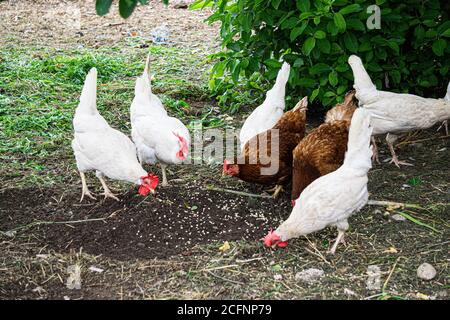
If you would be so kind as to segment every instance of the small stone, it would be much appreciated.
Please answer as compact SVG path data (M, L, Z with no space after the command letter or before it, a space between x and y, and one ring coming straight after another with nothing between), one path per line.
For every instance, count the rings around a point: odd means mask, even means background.
M300 281L302 281L308 283L312 283L316 281L317 281L324 276L324 271L320 269L312 268L311 268L298 272L295 276L295 280Z
M368 277L366 281L366 286L368 290L372 290L377 291L381 289L381 271L378 265L369 265L367 269L367 273Z
M420 265L417 270L417 276L421 279L428 280L432 280L436 275L436 270L431 264L427 263L424 263Z
M283 279L283 276L280 274L275 274L274 277L275 280L279 281Z
M344 294L348 295L349 296L356 296L356 293L353 291L347 288L344 289Z
M69 266L68 265L67 272L70 276L67 278L66 287L69 289L77 289L77 290L81 289L81 266L77 264Z
M32 290L32 292L36 292L40 294L46 291L45 289L44 289L40 286L36 287L36 288Z
M391 219L397 221L405 221L406 219L405 217L399 214L395 214L391 216Z
M89 267L89 270L92 272L102 273L104 270L100 268L94 266L90 266L92 267Z

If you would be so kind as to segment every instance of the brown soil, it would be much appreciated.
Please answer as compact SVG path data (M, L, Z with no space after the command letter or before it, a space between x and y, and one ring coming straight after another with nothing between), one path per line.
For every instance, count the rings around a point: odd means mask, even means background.
M144 198L138 195L136 190L132 190L120 196L121 202L109 199L99 201L89 200L79 204L79 190L72 191L28 189L24 190L10 190L0 193L0 210L2 218L9 217L0 221L0 230L13 230L18 226L22 228L36 224L32 228L40 242L59 252L65 252L82 247L85 252L123 260L132 259L166 258L179 254L186 255L196 244L205 244L228 240L254 240L262 237L268 226L277 224L277 220L288 212L289 201L274 201L270 199L260 199L256 201L251 198L233 196L229 194L204 189L204 185L200 181L182 185L176 185L165 188L159 188L155 197L151 196ZM79 221L86 220L86 222L70 223L60 223L66 221ZM88 221L101 218L105 220ZM265 207L264 213L259 209Z

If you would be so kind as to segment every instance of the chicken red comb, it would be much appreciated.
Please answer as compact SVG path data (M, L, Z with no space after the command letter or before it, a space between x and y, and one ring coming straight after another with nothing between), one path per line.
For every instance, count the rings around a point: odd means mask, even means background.
M142 181L145 182L146 180L150 180L150 182L141 184L138 191L140 195L145 196L150 192L153 190L155 190L158 184L159 180L158 176L152 173L150 173L146 176L141 177Z
M181 151L184 153L188 153L188 148L186 139L177 133L173 132L174 135L178 138L181 143L182 147Z
M226 171L227 170L229 165L227 160L225 159L223 163L223 170Z
M263 238L261 239L266 247L272 247L275 245L276 245L281 248L283 248L287 246L289 242L285 241L283 242L281 241L281 237L274 232L271 228L267 235Z

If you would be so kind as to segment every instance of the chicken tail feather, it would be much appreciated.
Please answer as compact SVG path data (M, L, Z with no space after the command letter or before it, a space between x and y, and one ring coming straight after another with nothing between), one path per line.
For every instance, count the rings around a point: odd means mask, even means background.
M149 69L150 53L147 57L145 67L143 73L140 77L137 78L135 88L135 96L143 96L147 98L148 99L150 98L151 88L151 84L149 76Z
M361 60L358 56L354 55L351 55L348 60L348 62L353 72L354 78L354 87L357 91L366 90L376 90L376 88L371 79L365 68Z
M372 132L372 128L370 125L370 114L362 108L358 108L354 113L349 130L349 135L347 151L345 155L344 166L367 171L371 168L372 164L371 158L372 156L372 146L371 148L370 143Z
M97 87L97 72L96 68L91 68L91 69L86 77L83 87L80 99L80 102L77 108L77 111L82 113L94 115L97 111L96 105Z
M357 104L355 96L355 91L351 89L346 95L343 103L338 104L327 112L325 122L330 123L334 121L344 120L350 122L354 112L356 109Z
M278 73L274 86L267 92L266 97L264 104L266 104L272 108L279 108L284 110L285 106L284 101L286 88L286 84L288 80L290 71L290 65L286 62L284 62L281 68Z

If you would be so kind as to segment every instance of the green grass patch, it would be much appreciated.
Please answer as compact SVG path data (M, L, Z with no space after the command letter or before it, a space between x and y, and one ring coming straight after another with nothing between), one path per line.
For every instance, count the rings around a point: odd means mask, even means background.
M202 57L188 50L162 46L130 51L125 54L120 48L88 49L52 49L36 47L24 48L13 46L0 47L0 161L2 165L2 173L14 170L38 175L56 163L55 159L68 159L72 154L70 143L72 136L72 120L87 72L94 66L98 71L98 98L97 102L99 111L112 126L128 133L130 129L129 118L129 108L134 95L135 77L142 73L146 56L149 51L153 59L149 70L154 75L153 88L164 102L173 115L182 118L187 124L191 121L182 111L188 105L183 99L197 99L202 96L207 96L207 67ZM51 157L53 163L46 164Z

